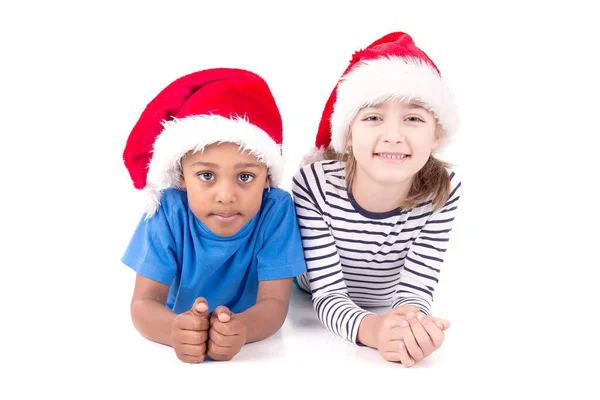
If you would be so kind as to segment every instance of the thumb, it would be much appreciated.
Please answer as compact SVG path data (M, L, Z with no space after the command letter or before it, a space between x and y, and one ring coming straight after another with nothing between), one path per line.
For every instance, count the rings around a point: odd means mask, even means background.
M198 297L195 301L193 305L190 310L192 314L192 315L200 317L208 318L209 316L208 307L208 303L206 299L202 297Z
M217 317L220 322L227 322L231 320L233 316L233 313L225 306L219 306L214 310L213 315L213 317Z

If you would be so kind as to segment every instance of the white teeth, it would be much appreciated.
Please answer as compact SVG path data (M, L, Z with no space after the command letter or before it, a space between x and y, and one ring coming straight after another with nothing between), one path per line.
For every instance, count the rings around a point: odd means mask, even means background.
M385 154L379 153L379 156L390 159L401 159L406 157L407 156L403 154L401 155L395 155Z

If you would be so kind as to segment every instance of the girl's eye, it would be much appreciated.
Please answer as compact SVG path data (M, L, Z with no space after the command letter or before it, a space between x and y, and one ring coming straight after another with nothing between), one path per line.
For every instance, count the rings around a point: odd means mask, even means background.
M214 179L213 174L209 172L202 172L204 173L199 173L198 176L199 176L201 180L206 181L210 181Z
M422 118L415 116L411 116L406 119L410 122L425 122Z
M382 119L378 116L371 115L373 116L368 116L364 118L363 117L363 121L368 121L370 122L379 121Z
M242 182L244 183L248 183L251 182L254 178L255 177L250 174L240 174L238 179Z

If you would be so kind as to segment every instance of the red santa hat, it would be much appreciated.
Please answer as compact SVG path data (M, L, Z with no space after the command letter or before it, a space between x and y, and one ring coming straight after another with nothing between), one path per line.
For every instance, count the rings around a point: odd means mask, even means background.
M344 153L350 125L360 109L389 99L418 100L433 113L440 125L444 128L446 135L440 143L439 148L443 147L456 132L459 120L453 97L442 78L439 70L430 58L414 44L413 40L407 33L393 32L377 40L366 48L355 53L349 65L330 95L323 112L315 142L315 148L303 157L302 163L306 164L322 159L324 151L330 145L337 153Z
M258 160L266 165L272 186L278 186L281 182L284 165L281 148L282 144L282 121L277 105L267 84L261 77L252 72L238 69L220 68L195 72L177 79L160 92L147 106L129 135L123 155L125 165L129 172L135 188L143 190L148 194L147 216L151 217L159 207L162 189L179 186L181 174L181 158L190 151L196 152L213 143L232 142L256 156Z

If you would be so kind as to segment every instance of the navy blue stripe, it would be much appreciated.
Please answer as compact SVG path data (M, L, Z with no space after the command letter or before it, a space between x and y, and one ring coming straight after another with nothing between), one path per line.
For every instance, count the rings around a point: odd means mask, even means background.
M335 249L333 252L325 255L313 257L309 257L305 258L305 262L314 261L325 259L333 256L337 254L337 252Z
M388 260L374 260L360 259L348 257L342 256L344 255L339 255L340 259L350 261L379 264L380 265L390 263L395 263L403 260L401 258Z
M443 262L443 259L436 257L430 256L415 252L412 253L422 258L428 259L440 262L440 263Z
M398 270L399 266L396 266L388 268L376 268L360 266L356 266L346 265L344 263L344 268L350 268L362 270L384 271L389 271Z
M339 274L341 274L341 271L337 270L335 270L335 271L309 280L311 283L318 281L322 279L325 279L332 276Z
M324 285L320 287L314 289L314 292L317 292L328 287L336 285L342 282L343 282L343 278L341 278L335 281Z
M397 283L392 284L385 287L379 288L368 286L367 287L358 285L347 285L347 288L350 289L373 290L372 291L386 290L394 288L397 286ZM380 295L380 293L370 293L376 295ZM395 292L393 291L386 294L392 293ZM373 284L372 281L371 284ZM355 293L354 290L353 293Z
M315 250L321 249L330 246L335 246L335 244L334 242L330 242L323 245L317 246L308 247L304 247L304 251Z
M409 272L415 275L428 279L435 281L437 283L439 283L439 281L437 278L424 274L417 272L405 266L404 269L404 270Z
M407 256L406 259L418 265L420 265L434 271L438 273L440 273L440 270L432 267L428 265L423 262L416 260Z
M344 170L346 168L342 167L339 167L341 168L331 169L333 170L328 170L324 168L323 167L323 171L327 174L331 173L340 172Z
M328 237L332 237L330 233L326 233L328 234L324 234L315 236L309 236L301 235L302 240L315 240L324 238Z
M307 266L307 272L314 272L330 268L338 264L337 260L336 262L330 264L325 266L313 268Z
M449 240L450 239L446 237L444 238L434 238L425 236L421 236L420 235L419 240L426 240L440 242L448 242Z
M353 249L337 246L338 250L341 250L350 252L363 254L380 255L385 256L393 254L399 254L408 250L409 250L409 248L405 248L400 250L392 250L386 253L382 251L376 252L367 250Z
M308 193L312 200L314 201L312 202L314 206L318 209L319 213L323 214L322 213L322 210L319 205L314 195L312 190L308 191ZM302 176L305 182L307 189L310 188L309 182L304 171L304 168L302 168L301 170L300 168L300 173Z
M454 220L454 216L453 218L451 218L443 220L432 220L428 221L428 224L439 223L445 223L450 222Z
M444 252L447 250L443 249L440 249L433 246L415 241L413 244L414 246L418 246L427 248L435 250L440 252Z
M298 223L299 228L304 229L318 231L329 231L329 228L327 227L310 227L299 224ZM299 220L298 222L300 222Z
M427 290L417 286L411 285L407 283L403 282L399 282L399 285L411 288L417 290L418 290L431 296L432 294L431 292Z

